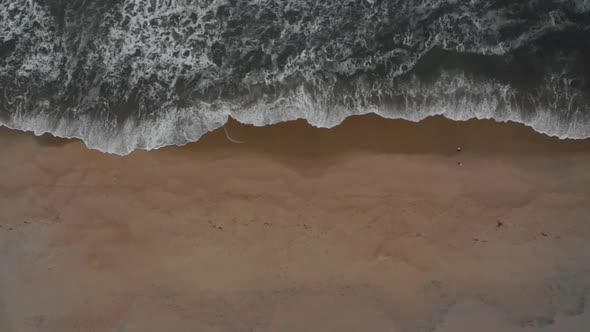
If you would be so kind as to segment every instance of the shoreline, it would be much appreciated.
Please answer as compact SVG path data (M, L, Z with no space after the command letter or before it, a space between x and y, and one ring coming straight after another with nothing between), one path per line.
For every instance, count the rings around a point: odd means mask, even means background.
M14 130L0 129L1 146L0 173L0 265L0 330L9 332L32 331L215 331L277 331L466 332L478 327L481 332L584 332L590 322L590 312L584 308L590 295L590 225L585 217L590 215L590 140L562 140L539 134L523 125L482 120L455 122L438 116L418 123L369 115L349 118L331 130L314 128L302 120L259 128L231 121L225 128L231 138L245 143L231 143L222 127L195 143L117 156L87 149L81 141L35 136Z
M439 122L460 123L464 122L473 123L493 123L503 125L510 127L523 127L527 130L554 139L562 141L585 141L590 139L590 137L562 137L558 135L554 135L541 130L535 130L534 125L509 119L498 120L494 119L485 119L474 117L467 119L454 119L442 114L436 114L427 116L417 121L400 118L391 118L374 113L362 114L348 115L334 126L324 127L319 127L309 122L305 119L288 120L276 123L261 126L243 123L229 115L225 123L216 129L199 134L197 139L193 140L188 138L186 142L177 144L169 143L157 143L162 145L148 148L142 147L137 147L133 150L121 154L113 151L108 151L96 146L96 142L92 143L78 135L61 135L46 131L40 135L36 133L36 129L22 129L10 126L6 124L0 124L0 128L28 133L40 137L46 137L50 136L57 139L78 140L82 142L90 149L99 151L103 153L121 156L126 156L137 151L155 151L170 147L179 147L190 146L200 141L207 136L210 136L217 132L222 131L229 126L237 126L243 128L299 128L306 127L307 132L324 131L342 132L344 130L338 128L342 126L346 126L351 127L351 123L358 126L360 124L365 126L369 123L377 124L378 127L385 128L392 123L402 124L402 127L412 127L416 128L427 127L421 123L431 124ZM493 125L481 125L481 127L489 130ZM138 137L129 137L130 141L136 141ZM467 128L475 126L473 125L468 125ZM462 128L462 126L454 126L457 128ZM238 140L232 143L240 143Z

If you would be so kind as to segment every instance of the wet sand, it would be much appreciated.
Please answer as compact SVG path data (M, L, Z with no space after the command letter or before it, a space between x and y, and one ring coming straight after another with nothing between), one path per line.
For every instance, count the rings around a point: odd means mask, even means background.
M589 331L590 311L585 307L590 291L590 140L576 141L546 137L518 124L487 121L456 122L434 117L418 124L365 116L350 118L334 129L317 129L299 121L258 128L230 122L226 133L243 144L230 143L222 129L209 134L197 143L120 157L89 150L80 141L55 139L0 128L0 331L126 331L324 331L546 332Z

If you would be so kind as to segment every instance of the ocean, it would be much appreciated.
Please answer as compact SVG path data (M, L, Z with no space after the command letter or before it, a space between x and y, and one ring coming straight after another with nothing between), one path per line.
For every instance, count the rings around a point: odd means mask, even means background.
M88 147L123 156L137 149L152 149L197 141L201 136L225 125L229 117L257 127L301 118L318 127L334 127L351 115L374 113L383 117L416 121L438 114L456 120L476 118L523 123L542 133L563 138L590 138L590 1L556 0L507 1L464 0L215 0L0 0L0 125L16 129L83 139Z

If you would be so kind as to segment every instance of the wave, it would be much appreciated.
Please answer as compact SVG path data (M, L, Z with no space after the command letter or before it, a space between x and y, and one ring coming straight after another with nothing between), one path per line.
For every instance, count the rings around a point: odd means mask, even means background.
M0 124L15 129L82 139L88 147L124 156L136 149L155 149L168 145L181 145L198 140L204 134L223 126L230 116L243 123L260 126L302 118L316 127L334 127L351 115L374 113L386 118L417 121L438 114L458 121L473 118L520 122L540 132L562 138L590 138L590 42L590 6L588 1L534 1L517 3L493 1L393 0L336 1L140 0L113 0L87 6L84 1L40 1L16 0L0 6Z

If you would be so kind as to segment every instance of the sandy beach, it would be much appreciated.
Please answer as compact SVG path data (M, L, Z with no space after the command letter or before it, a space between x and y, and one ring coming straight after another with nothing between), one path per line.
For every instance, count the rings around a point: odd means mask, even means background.
M590 310L586 307L590 294L590 140L561 140L542 135L522 125L481 120L458 122L433 117L419 123L368 116L351 117L334 129L317 129L299 121L258 128L233 122L192 144L153 151L137 151L124 158L87 149L81 141L44 137L0 128L0 332L154 331L277 332L301 331L431 332L582 332L590 330Z

